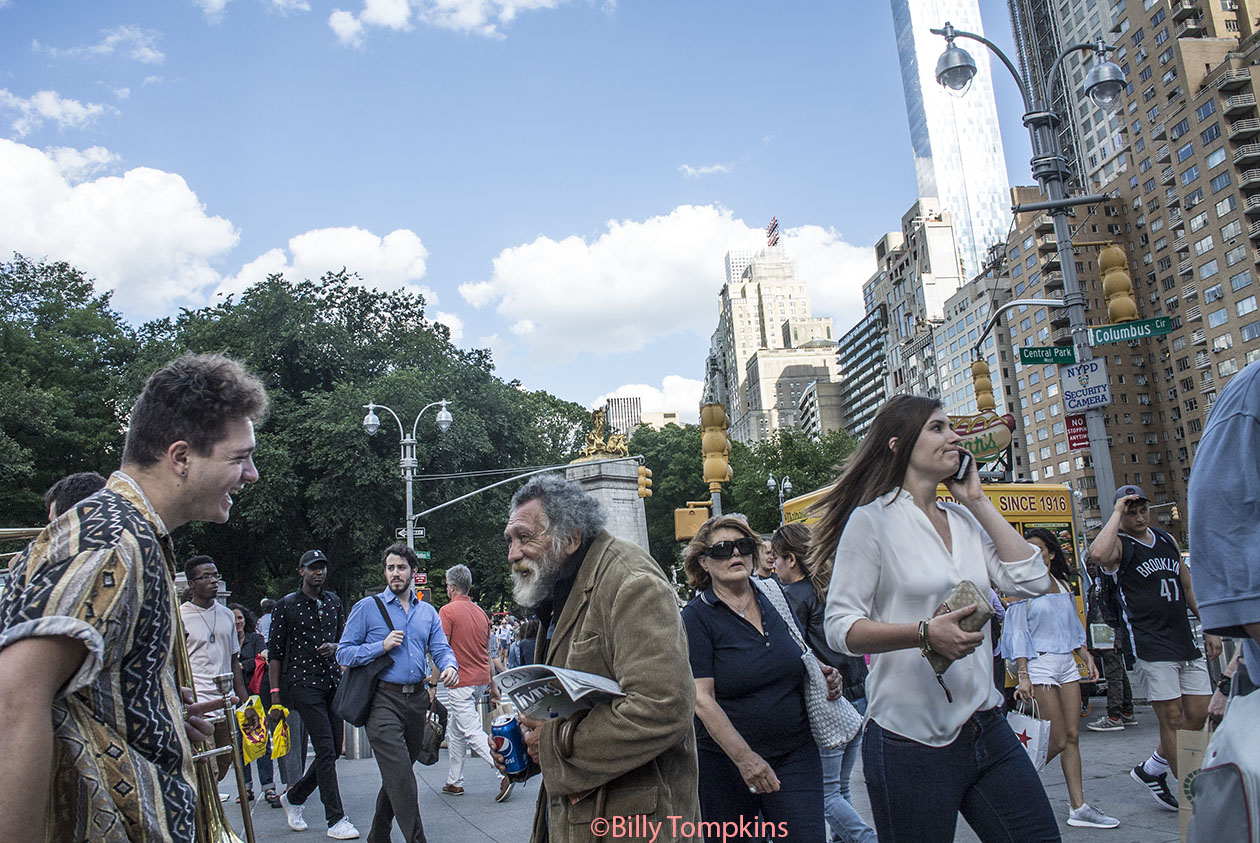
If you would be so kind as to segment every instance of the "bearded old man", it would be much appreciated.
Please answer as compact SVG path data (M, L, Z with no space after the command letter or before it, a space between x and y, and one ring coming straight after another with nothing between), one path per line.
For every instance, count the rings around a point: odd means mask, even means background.
M587 841L616 831L595 819L637 818L661 840L691 839L698 834L697 759L693 720L695 695L685 636L674 592L658 564L638 546L603 530L606 518L598 502L576 485L549 474L533 479L513 495L505 534L516 602L537 612L540 622L534 662L598 674L616 680L626 697L597 705L576 722L520 717L532 774L541 771L542 778L531 843Z

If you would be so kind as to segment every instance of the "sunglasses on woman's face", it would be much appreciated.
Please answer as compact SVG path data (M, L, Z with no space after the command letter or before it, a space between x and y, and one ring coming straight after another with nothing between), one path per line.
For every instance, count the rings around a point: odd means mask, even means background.
M705 555L713 559L719 560L730 559L736 552L745 557L752 556L757 546L757 540L750 537L746 537L733 541L720 541L705 548Z

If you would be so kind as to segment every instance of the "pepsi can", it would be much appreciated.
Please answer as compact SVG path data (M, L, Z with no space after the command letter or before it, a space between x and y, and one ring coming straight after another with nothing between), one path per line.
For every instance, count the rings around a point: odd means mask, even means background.
M494 751L504 757L505 772L510 776L526 771L528 763L524 738L517 716L512 715L502 715L492 720L491 731L491 741Z

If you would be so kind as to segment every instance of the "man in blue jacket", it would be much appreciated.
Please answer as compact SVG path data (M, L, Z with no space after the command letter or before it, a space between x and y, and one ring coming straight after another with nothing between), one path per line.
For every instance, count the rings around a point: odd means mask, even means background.
M392 821L396 819L406 843L426 843L419 808L416 782L412 767L420 753L430 699L425 681L429 654L439 668L441 681L451 688L459 681L455 656L448 643L436 610L429 604L417 599L411 584L419 561L414 551L402 543L387 547L382 560L388 588L378 595L368 595L353 606L336 652L337 662L346 667L365 665L387 652L394 662L379 675L366 727L382 779L368 841L382 843L390 840Z
M1260 559L1257 555L1260 539L1260 363L1252 362L1229 382L1214 404L1197 449L1189 483L1191 569L1204 631L1239 638L1244 644L1247 667L1252 683L1260 684Z

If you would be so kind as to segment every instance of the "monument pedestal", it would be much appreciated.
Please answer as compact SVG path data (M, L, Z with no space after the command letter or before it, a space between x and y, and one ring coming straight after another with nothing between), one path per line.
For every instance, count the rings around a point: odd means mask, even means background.
M606 529L615 536L634 542L650 554L644 504L644 500L638 496L638 465L636 461L628 459L623 462L593 464L578 462L569 466L565 473L566 480L579 482L585 492L596 498L603 507L607 517Z

